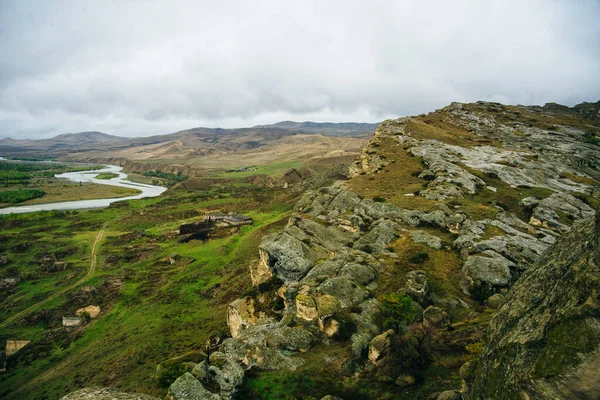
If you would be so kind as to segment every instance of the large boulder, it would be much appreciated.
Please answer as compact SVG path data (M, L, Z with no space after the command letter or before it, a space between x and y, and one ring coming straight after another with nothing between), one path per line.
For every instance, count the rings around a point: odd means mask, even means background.
M237 337L244 330L251 326L259 323L266 319L266 316L262 314L257 315L255 309L255 300L250 297L244 297L246 298L237 299L228 306L227 319L227 324L230 329L232 337Z
M309 246L292 236L286 233L274 234L265 236L261 242L259 249L265 253L261 257L276 276L286 282L300 280L315 264L316 256Z
M212 393L204 388L202 384L190 373L188 372L181 376L170 386L165 400L221 400L220 396Z
M499 287L504 287L508 286L511 280L511 274L510 267L514 267L515 264L491 250L487 250L481 255L475 255L468 257L462 269L463 283L466 293L472 287L478 284L484 284Z
M280 327L270 330L265 336L267 346L294 351L305 351L309 349L313 339L313 335L306 330L300 327L291 327L283 326L285 327Z
M391 329L373 338L369 345L368 359L375 365L380 365L386 358L389 354L391 342L391 339L394 333Z
M438 237L424 231L416 230L418 231L411 231L410 236L415 243L424 244L435 249L440 249L443 247L442 240Z
M426 298L428 294L428 284L427 275L425 271L421 270L413 270L408 272L406 280L406 284L405 289L406 293L414 300L419 303L422 303Z
M317 290L325 294L330 295L338 299L342 307L346 308L360 303L366 299L369 295L367 291L363 289L352 280L346 277L336 277L325 280L317 289Z
M423 324L428 327L439 328L448 325L450 322L450 318L448 314L440 308L434 306L430 306L423 311Z
M523 398L536 399L597 399L600 389L600 212L595 218L578 225L564 235L532 266L526 270L507 295L504 304L490 322L484 348L480 357L465 378L465 384L468 391L462 394L467 399Z
M386 249L387 245L397 238L400 226L392 220L384 219L373 224L371 230L354 243L353 248L369 253L378 254L385 254L389 253Z
M311 321L318 317L317 305L313 297L309 295L298 294L295 299L296 311L297 317L309 321Z

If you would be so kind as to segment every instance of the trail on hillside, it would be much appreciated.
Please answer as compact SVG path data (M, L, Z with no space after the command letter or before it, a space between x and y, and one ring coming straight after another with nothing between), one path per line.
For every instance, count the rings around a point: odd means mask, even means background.
M70 290L82 284L94 274L96 267L96 255L97 247L105 231L107 223L104 225L97 235L93 244L91 252L91 258L90 267L86 275L74 283L56 292L45 299L19 312L8 318L0 324L0 329L8 325L12 322L26 315L41 306Z

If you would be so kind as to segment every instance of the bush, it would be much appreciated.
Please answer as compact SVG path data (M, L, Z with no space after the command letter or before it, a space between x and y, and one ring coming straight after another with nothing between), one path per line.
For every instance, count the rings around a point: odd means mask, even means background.
M176 363L162 368L157 377L157 385L162 388L167 388L178 378L186 372L186 367L181 363Z
M422 252L418 252L409 258L409 262L416 264L422 264L428 260L429 260L429 256L428 253Z
M597 138L593 132L588 132L584 134L583 139L584 142L587 143L595 145L600 145L600 139Z
M41 197L45 195L45 191L34 189L19 189L15 190L11 190L0 192L0 203L9 203L13 204L22 202L28 200Z
M397 334L405 330L406 326L412 322L416 318L417 314L416 310L413 307L411 298L402 294L394 293L390 293L381 297L382 308L378 315L378 321L383 329L394 329Z

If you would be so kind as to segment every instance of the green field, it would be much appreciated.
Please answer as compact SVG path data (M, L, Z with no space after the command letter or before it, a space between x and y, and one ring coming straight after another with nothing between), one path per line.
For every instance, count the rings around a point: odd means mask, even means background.
M162 396L165 390L152 380L157 364L172 357L200 350L208 335L226 331L226 305L250 287L247 271L249 263L258 257L257 245L264 234L281 228L289 216L295 199L293 194L281 189L268 189L231 181L226 185L211 186L192 191L174 188L160 197L117 203L106 209L89 211L45 212L0 217L0 254L7 254L9 264L0 267L0 278L20 276L20 283L3 294L0 300L0 340L13 339L32 340L31 344L7 360L8 371L0 376L0 399L58 398L82 386L115 386L123 389ZM205 211L240 212L252 217L255 224L243 227L233 234L207 241L179 242L176 232L181 223L197 220ZM93 276L49 302L4 326L1 321L76 283L89 271L92 244L103 227L105 231L97 252L97 267ZM62 316L73 316L77 308L98 304L102 310L100 316L74 332L65 331L61 326ZM67 261L66 270L51 271L54 261ZM83 286L93 286L96 292L89 296L81 291Z

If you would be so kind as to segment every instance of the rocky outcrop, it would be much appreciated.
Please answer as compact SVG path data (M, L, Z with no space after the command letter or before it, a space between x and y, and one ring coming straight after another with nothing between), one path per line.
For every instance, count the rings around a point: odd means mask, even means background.
M191 373L187 372L179 378L170 386L165 400L221 400L220 396L212 393L204 388L203 386Z
M390 350L391 338L394 334L394 330L389 330L372 339L369 345L369 349L368 358L374 365L378 365L383 362L388 355Z
M351 357L340 362L341 373L347 376L366 371L367 357L374 364L380 363L388 354L391 332L382 333L376 320L382 304L375 298L383 266L387 275L396 258L400 272L407 271L406 286L400 290L412 298L418 321L431 331L453 332L467 313L470 318L480 312L463 295L441 298L445 293L437 289L440 278L459 285L467 295L503 312L510 302L510 296L503 297L518 278L529 269L560 236L571 229L571 225L592 215L593 182L599 178L600 152L582 139L583 132L575 128L558 126L552 128L506 122L513 110L493 103L462 105L457 103L436 112L429 120L427 116L404 118L382 123L371 141L351 168L351 175L361 182L377 181L366 189L343 182L304 193L283 231L265 236L259 247L260 260L249 268L255 294L232 302L227 313L232 337L225 340L211 359L234 364L242 370L253 368L269 370L298 368L303 362L302 354L317 343L327 343L341 334L350 339ZM410 181L411 190L399 201L396 191L402 187L386 181L384 176L395 174L401 166L382 148L384 144L402 152L398 160L412 159L418 170L407 173L398 182ZM432 256L422 267L397 249L401 242ZM392 204L376 194L379 178L389 184ZM444 252L456 251L446 269L429 271L432 262L443 264ZM413 376L396 381L402 387L415 384ZM449 390L439 396L454 399L461 394ZM278 308L262 299L278 298ZM455 268L456 256L461 260L462 267ZM419 199L428 206L419 210ZM224 370L220 367L213 372L218 376Z
M268 318L264 314L264 313L257 315L255 308L255 300L250 297L245 297L247 298L238 299L230 304L228 308L227 319L227 324L230 329L231 333L234 338L240 335L243 330L264 320Z
M423 311L423 322L426 327L439 328L448 325L450 322L450 318L448 314L444 311L438 307L433 306L429 306L428 308Z
M101 310L99 306L91 305L77 310L75 314L75 315L80 317L87 314L89 318L94 319L99 315Z
M559 239L538 262L526 271L509 292L504 303L491 322L485 347L479 360L466 377L466 392L462 395L468 399L497 399L550 398L597 399L600 392L600 245L600 212L595 218L585 221Z

